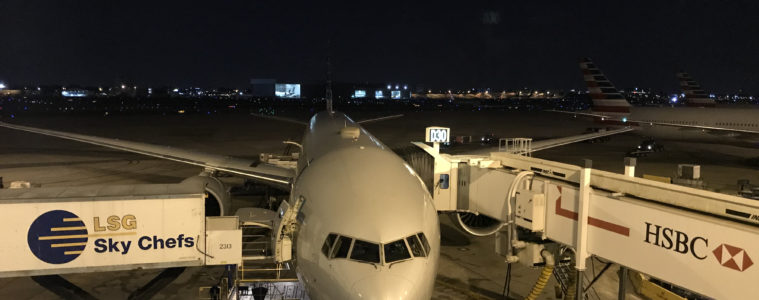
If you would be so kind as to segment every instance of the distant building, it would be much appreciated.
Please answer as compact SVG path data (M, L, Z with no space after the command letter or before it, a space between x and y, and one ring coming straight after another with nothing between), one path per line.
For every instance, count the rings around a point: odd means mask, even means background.
M275 95L275 87L276 79L250 79L250 91L252 96L257 97L271 97Z
M354 83L336 82L332 84L333 97L338 101L357 100L365 99L369 100L382 99L396 100L405 99L410 99L412 88L408 84L394 83ZM255 97L301 98L313 99L318 98L324 98L326 94L326 83L308 84L300 83L296 81L282 81L274 79L251 79L251 95Z
M347 92L346 98L357 100L366 99L393 99L398 100L411 98L411 88L408 84L390 83L392 84L372 83L365 83L363 84L349 84L350 88Z

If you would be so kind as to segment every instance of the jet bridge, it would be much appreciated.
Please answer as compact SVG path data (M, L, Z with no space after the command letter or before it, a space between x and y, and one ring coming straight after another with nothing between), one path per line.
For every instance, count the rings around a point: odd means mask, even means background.
M442 154L426 144L414 143L434 157L434 188L432 192L437 209L442 212L455 213L465 230L474 235L494 234L496 238L496 251L507 257L507 261L536 265L545 263L544 249L549 249L547 243L573 250L576 270L584 270L586 259L595 256L650 275L707 296L719 299L747 299L759 294L759 285L754 284L759 272L753 261L759 257L759 202L739 197L633 177L635 159L627 159L624 175L593 169L590 161L578 166L529 157L523 152L519 155L496 151L487 156L467 156ZM486 215L498 221L493 224L466 223L461 215ZM581 279L577 290L581 292Z

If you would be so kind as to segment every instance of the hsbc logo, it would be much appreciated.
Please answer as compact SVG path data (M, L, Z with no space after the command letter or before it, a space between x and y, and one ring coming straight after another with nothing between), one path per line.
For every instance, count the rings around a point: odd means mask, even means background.
M745 250L741 248L726 244L722 244L712 251L712 252L717 260L722 266L742 272L752 266L753 262Z
M709 251L709 238L693 234L689 234L683 231L646 222L646 234L644 242L655 246L681 254L691 256L696 259L701 260L707 259ZM719 264L727 268L742 272L753 265L753 261L745 250L739 247L723 243L716 247L711 252Z

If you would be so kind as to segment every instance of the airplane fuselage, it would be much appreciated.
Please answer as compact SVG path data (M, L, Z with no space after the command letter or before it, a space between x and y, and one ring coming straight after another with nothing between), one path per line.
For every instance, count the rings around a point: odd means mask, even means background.
M659 139L711 143L717 143L732 144L742 146L759 147L759 135L725 131L669 126L662 126L645 122L715 127L742 130L759 131L759 109L745 108L684 107L632 107L629 113L621 113L613 114L615 118L640 121L636 123L622 124L616 120L609 123L605 121L600 122L615 125L631 125L637 127L636 133L640 135Z
M301 222L296 243L297 273L312 299L430 299L437 271L440 237L438 218L432 199L423 183L409 165L368 132L344 114L321 112L312 117L306 130L302 144L303 150L298 163L298 176L295 181L291 197L304 197L305 201L300 211ZM405 245L407 250L420 240L420 232L428 241L428 251L399 257L399 245ZM341 253L341 246L332 240L326 242L330 234L351 244Z

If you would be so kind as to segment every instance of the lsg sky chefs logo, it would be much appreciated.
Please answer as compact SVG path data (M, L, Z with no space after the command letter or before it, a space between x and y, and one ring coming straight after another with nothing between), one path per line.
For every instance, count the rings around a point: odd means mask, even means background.
M95 253L120 253L126 256L132 249L147 250L153 250L195 247L195 237L190 237L180 234L175 238L162 238L155 235L151 236L141 236L134 245L132 239L128 240L124 238L137 235L137 218L133 215L125 215L121 217L114 215L108 217L103 220L99 217L93 217L92 231L88 230L83 220L75 214L64 210L53 210L40 215L31 225L29 229L27 239L30 250L38 259L51 264L63 264L72 261L81 255L87 248L88 242L93 238L94 244L93 249Z
M53 210L41 215L31 224L28 234L28 243L31 251L36 257L45 262L53 264L61 264L69 262L78 257L85 250L88 240L88 232L83 221L76 215L70 212L62 210Z

